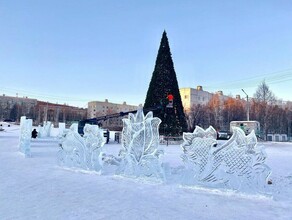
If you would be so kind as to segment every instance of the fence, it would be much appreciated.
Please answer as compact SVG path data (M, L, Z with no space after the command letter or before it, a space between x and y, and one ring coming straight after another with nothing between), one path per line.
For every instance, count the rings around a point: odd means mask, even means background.
M162 145L167 145L165 146L172 145L179 145L183 143L183 137L181 136L160 136L160 142L158 142Z

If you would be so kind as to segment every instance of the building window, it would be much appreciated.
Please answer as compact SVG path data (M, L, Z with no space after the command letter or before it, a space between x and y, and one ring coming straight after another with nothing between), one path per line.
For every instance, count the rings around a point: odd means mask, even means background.
M188 99L188 95L185 95L184 98L187 99Z

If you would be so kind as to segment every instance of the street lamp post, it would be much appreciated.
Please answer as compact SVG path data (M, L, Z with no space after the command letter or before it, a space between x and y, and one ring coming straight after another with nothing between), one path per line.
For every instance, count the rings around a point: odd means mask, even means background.
M249 102L248 95L244 90L244 89L241 90L245 93L247 100L247 121L249 121Z

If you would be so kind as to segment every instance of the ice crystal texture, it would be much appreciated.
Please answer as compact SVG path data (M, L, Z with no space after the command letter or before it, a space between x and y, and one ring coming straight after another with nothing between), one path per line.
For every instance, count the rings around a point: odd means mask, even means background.
M60 123L58 124L59 130L58 136L60 136L58 137L62 136L62 133L63 135L65 128L66 130L65 123Z
M40 138L49 137L50 137L51 130L52 124L50 121L45 121L43 125L43 127L39 127L38 137Z
M161 122L159 118L153 116L153 112L148 112L145 116L142 110L143 109L139 109L136 114L129 114L128 119L123 119L122 144L122 149L120 153L121 163L119 164L118 173L128 176L157 178L158 179L164 178L164 173L161 164L160 157L163 151L159 149L159 131L158 129Z
M20 120L20 130L19 147L19 151L25 155L25 157L30 157L31 155L31 148L30 150L31 142L32 122L32 119L26 119L26 116L22 116Z
M186 170L183 180L185 184L190 184L224 188L247 192L259 192L263 191L267 183L267 179L271 172L270 168L265 163L266 155L262 147L257 146L257 139L254 132L252 132L246 136L244 132L239 128L234 128L232 137L225 143L221 146L217 146L216 137L216 131L211 127L205 130L197 126L193 133L184 133L183 137L184 139L182 146L184 153L182 157L185 164Z
M76 130L78 124L72 124L69 130L65 130L61 138L60 148L58 155L58 161L61 166L69 167L87 170L91 170L100 171L102 167L101 163L100 158L102 147L104 145L105 141L102 130L96 125L92 125L86 124L84 128L84 135L82 138Z

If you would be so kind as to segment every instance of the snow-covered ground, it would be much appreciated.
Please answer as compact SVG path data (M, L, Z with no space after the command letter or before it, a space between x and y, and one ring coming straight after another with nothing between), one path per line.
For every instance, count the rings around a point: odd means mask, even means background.
M4 131L0 131L0 219L110 219L224 219L234 219L238 220L257 219L292 219L292 143L258 143L265 146L268 157L267 164L272 170L271 177L273 184L268 186L269 194L265 195L250 195L234 192L181 186L178 180L182 164L180 157L182 150L178 145L165 146L164 151L163 162L168 163L172 178L165 183L152 182L132 179L113 175L111 169L101 175L93 172L75 171L57 166L56 156L58 149L58 140L54 138L34 139L31 143L32 158L25 158L18 150L19 126L3 126ZM117 154L121 145L111 142L104 147L108 153Z

